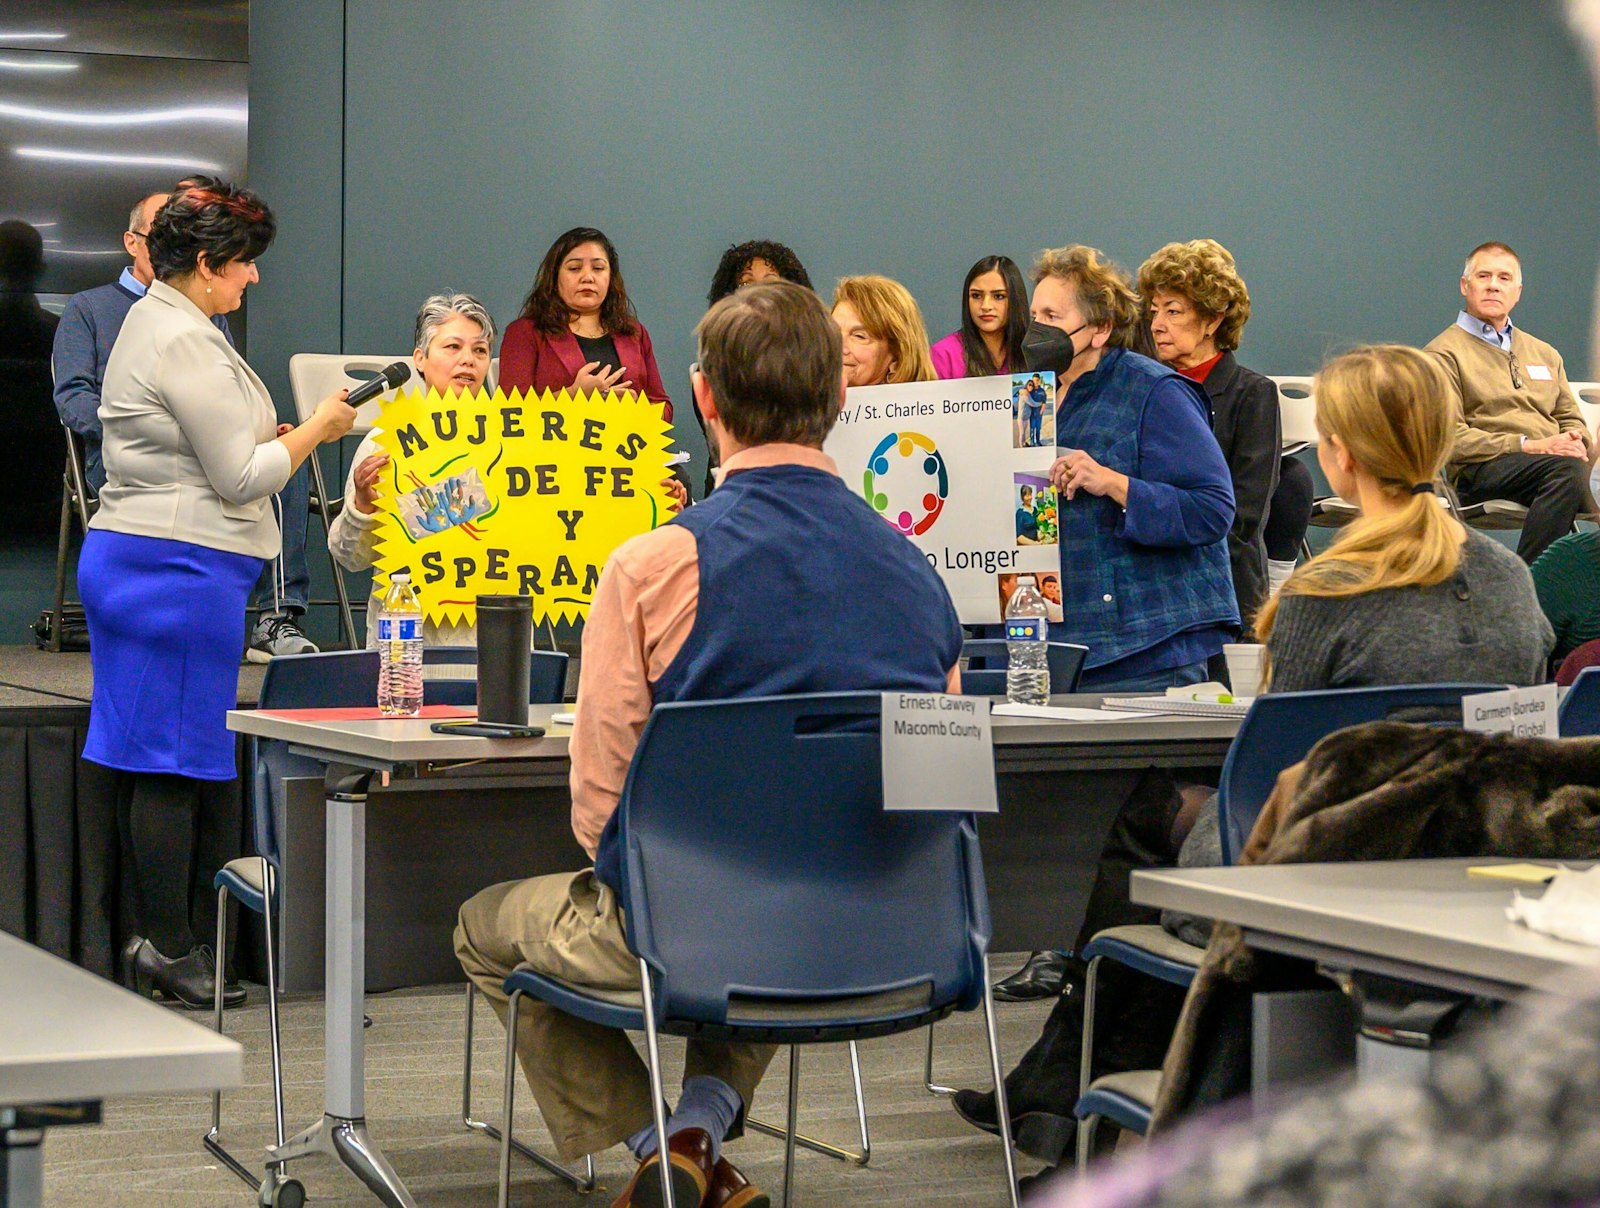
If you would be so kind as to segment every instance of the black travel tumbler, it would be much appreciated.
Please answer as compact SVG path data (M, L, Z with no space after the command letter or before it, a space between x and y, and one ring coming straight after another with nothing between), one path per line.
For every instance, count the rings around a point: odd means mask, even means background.
M530 597L518 595L478 595L477 600L477 690L478 716L481 721L517 725L528 725L531 666L532 602Z

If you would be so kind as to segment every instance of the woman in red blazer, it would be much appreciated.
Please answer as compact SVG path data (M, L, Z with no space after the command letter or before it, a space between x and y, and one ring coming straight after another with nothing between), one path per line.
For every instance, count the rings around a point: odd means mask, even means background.
M579 227L562 234L546 253L520 315L506 329L500 353L499 386L509 390L637 391L661 405L669 423L673 412L653 352L651 341L628 299L614 245L605 234L595 228Z

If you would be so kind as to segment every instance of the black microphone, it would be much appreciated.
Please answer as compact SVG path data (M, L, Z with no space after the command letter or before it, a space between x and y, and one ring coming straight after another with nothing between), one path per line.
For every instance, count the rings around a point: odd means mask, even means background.
M396 361L380 371L378 375L364 382L350 391L346 401L351 407L357 407L387 391L404 383L411 375L411 367L405 361Z

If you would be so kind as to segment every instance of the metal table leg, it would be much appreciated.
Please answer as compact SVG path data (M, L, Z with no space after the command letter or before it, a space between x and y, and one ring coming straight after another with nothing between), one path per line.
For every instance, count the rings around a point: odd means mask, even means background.
M0 1107L0 1208L39 1208L43 1203L42 1129L18 1126L17 1111Z
M364 957L366 789L372 773L363 771L335 782L331 769L327 794L325 1013L325 1113L322 1119L282 1145L267 1150L267 1187L271 1186L284 1163L315 1153L327 1153L348 1168L384 1203L394 1208L415 1208L415 1201L368 1133L364 1113Z

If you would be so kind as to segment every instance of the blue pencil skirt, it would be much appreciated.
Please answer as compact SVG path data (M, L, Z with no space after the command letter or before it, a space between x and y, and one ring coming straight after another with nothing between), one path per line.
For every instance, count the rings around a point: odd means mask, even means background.
M179 541L91 529L82 547L77 580L90 634L93 687L90 724L83 758L129 772L175 774L205 780L228 780L237 774L234 737L226 728L225 713L236 705L238 669L245 638L245 611L249 592L259 577L265 560Z

